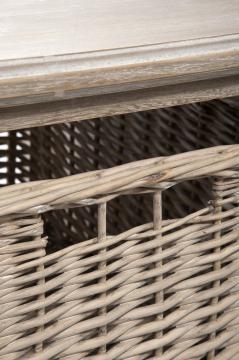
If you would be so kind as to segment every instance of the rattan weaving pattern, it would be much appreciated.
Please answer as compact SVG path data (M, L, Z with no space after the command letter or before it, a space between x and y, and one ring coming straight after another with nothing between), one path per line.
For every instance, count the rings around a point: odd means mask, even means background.
M0 135L0 179L4 184L61 177L68 175L110 167L155 156L166 156L182 152L215 145L239 143L238 118L239 111L238 98L228 100L218 100L197 104L193 104L101 119L83 121L78 123L63 124L26 130L22 130ZM97 206L81 208L67 209L46 214L44 219L49 237L48 249L52 251L97 235ZM205 205L210 198L210 180L183 182L163 194L164 199L163 213L166 218L175 218L184 216ZM151 196L138 195L118 198L108 204L108 230L112 234L116 234L129 228L151 220L152 216Z
M238 307L239 295L239 245L238 241L239 145L218 147L166 157L150 159L128 164L105 170L96 171L63 178L16 185L0 189L1 219L1 240L3 251L0 264L1 344L0 359L30 359L34 360L61 359L152 359L175 360L213 359L217 360L232 359L238 354L239 311ZM98 234L96 238L78 243L48 255L44 255L45 239L39 214L58 209L92 205L98 205ZM211 200L208 206L182 218L162 220L162 192L180 182L208 177L212 177ZM152 192L154 198L152 222L135 227L116 235L109 235L107 231L107 204L116 197L131 194Z
M31 166L32 171L31 180L54 178L89 171L111 167L132 161L144 159L156 156L165 156L212 146L234 144L239 142L239 106L238 99L232 100L219 100L203 103L180 106L106 118L32 129L32 148L31 152L33 159ZM58 244L62 247L79 241L79 228L81 232L82 239L96 236L97 230L97 209L93 207L86 207L79 209L63 210L60 215L65 221L59 221L59 214L53 212L47 215L48 232L52 234L52 245ZM108 209L108 229L113 235L135 226L142 224L142 217L146 223L152 219L152 197L140 195L116 199L110 202ZM182 217L206 204L210 197L210 183L208 179L203 181L185 182L172 188L164 194L164 203L163 212L165 217L170 218ZM59 235L63 240L63 244L59 244ZM54 231L57 227L59 234ZM122 221L117 221L120 216Z

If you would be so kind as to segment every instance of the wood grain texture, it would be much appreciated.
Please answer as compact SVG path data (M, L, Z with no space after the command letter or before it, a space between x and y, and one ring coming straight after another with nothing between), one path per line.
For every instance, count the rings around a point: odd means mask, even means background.
M177 1L169 0L122 0L80 0L40 1L26 0L19 2L11 0L0 2L0 41L1 45L0 58L0 107L9 107L19 105L106 94L118 93L135 90L215 78L239 73L239 2L235 0L202 1L190 0Z
M221 0L213 1L203 0L199 1L195 0L93 0L24 0L20 1L10 0L2 0L0 17L1 51L0 60L19 59L34 57L40 57L116 49L146 45L179 41L239 33L239 25L238 18L239 4L237 0Z
M36 104L0 109L0 131L4 131L60 123L64 123L120 114L172 106L201 101L205 101L217 98L223 98L235 96L239 94L239 76L230 76L232 77L200 81L185 84L173 85L119 93L99 96L92 96L81 98L50 102L43 104Z

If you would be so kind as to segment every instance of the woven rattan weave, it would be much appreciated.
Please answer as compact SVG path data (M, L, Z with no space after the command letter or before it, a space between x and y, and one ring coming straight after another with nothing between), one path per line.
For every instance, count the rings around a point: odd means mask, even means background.
M103 170L99 170L52 180L45 180L8 186L0 189L0 226L1 230L0 281L0 314L1 324L0 359L8 360L19 359L45 360L50 359L93 359L97 360L122 359L201 360L205 359L222 360L238 360L239 342L239 229L238 225L239 177L239 144L199 150L166 157L147 159ZM42 213L63 209L96 205L98 209L98 237L72 245L46 256L44 250L47 240L43 230ZM203 178L211 178L210 201L207 206L181 218L162 219L162 211L164 204L161 195L176 184ZM112 236L107 229L107 207L113 199L120 197L135 196L140 193L150 197L153 193L153 220ZM123 217L118 217L118 222L124 221Z
M61 177L89 171L111 167L125 163L157 156L167 156L178 153L219 145L228 145L239 143L239 104L238 99L225 99L196 104L192 104L100 119L15 131L0 136L0 180L8 184ZM48 250L53 251L91 237L95 237L97 232L97 206L80 208L66 209L56 212L47 213L44 218L49 238ZM147 195L121 197L111 201L107 208L108 220L107 228L111 234L115 234L152 220L152 197ZM209 190L211 185L209 178L202 181L184 182L163 193L164 206L163 211L165 218L175 218L182 217L206 205L211 195ZM122 221L117 221L120 216Z

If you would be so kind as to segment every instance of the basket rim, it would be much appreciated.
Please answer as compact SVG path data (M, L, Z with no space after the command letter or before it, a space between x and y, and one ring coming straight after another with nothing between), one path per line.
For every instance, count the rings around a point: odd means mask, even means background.
M98 197L104 197L104 201L109 200L119 195L126 193L144 192L148 190L163 190L183 181L197 179L210 176L221 177L238 177L238 172L234 170L239 166L239 145L225 145L202 149L169 156L152 158L128 163L106 169L87 172L55 179L36 181L25 183L6 186L0 189L0 204L1 216L20 213L39 214L50 210L78 206L83 206L96 204L102 201Z

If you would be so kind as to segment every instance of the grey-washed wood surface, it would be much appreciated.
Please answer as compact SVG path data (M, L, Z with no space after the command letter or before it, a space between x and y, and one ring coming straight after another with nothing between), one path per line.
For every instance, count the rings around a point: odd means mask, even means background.
M167 107L203 101L211 100L217 98L223 98L235 96L239 95L239 76L212 80L207 80L199 82L167 86L134 91L103 95L49 102L42 104L36 104L0 109L0 130L3 131L47 125L59 123L64 123L114 115Z
M238 18L239 4L238 0L137 0L24 0L20 1L12 0L1 0L0 23L1 48L0 59L3 60L62 55L124 48L202 38L229 35L239 32L239 22Z
M193 85L194 91L202 92L202 85L204 81L212 80L212 84L217 84L217 79L221 79L220 84L225 80L226 92L225 97L239 94L235 89L239 72L239 0L146 0L24 0L20 1L10 0L1 0L0 5L0 106L1 110L0 129L5 127L4 123L6 117L10 120L11 107L19 108L19 114L25 112L25 106L30 105L29 109L35 109L34 104L43 103L49 109L52 103L77 99L78 103L88 103L88 111L84 105L84 115L78 107L79 119L92 116L92 106L99 106L102 110L102 101L107 102L108 110L104 109L103 114L113 114L117 112L128 112L136 108L140 110L154 106L148 99L134 105L135 93L139 92L138 99L141 99L141 92L151 90L156 97L160 87L165 88L165 94L170 86L180 85L178 94L174 91L175 103L189 102L188 98L182 101L182 84L185 84L185 91ZM208 99L222 96L221 92L216 88L212 88ZM125 100L117 108L117 95L120 103L123 95ZM169 100L164 102L160 101L160 106L168 106ZM34 115L28 126L35 126ZM234 91L228 91L228 80ZM49 118L47 123L56 122ZM7 126L14 129L14 123ZM114 103L110 103L110 98L114 99ZM24 126L24 120L18 127Z

